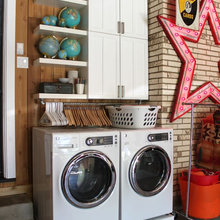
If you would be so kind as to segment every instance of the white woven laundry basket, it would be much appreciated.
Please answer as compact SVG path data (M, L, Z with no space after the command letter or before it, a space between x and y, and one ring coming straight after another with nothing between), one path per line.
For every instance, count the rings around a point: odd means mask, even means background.
M124 105L119 107L113 106L105 106L108 111L111 122L113 127L126 128L151 128L155 127L157 118L158 110L162 107L158 106L140 105Z

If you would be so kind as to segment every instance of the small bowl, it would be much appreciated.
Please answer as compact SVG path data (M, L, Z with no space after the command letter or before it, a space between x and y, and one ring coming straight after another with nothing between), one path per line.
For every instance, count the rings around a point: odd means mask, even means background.
M69 78L59 78L59 81L62 83L68 83L69 82Z

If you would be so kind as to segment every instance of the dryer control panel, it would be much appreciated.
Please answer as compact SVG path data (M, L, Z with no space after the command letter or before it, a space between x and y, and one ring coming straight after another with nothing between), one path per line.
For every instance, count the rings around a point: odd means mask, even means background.
M113 136L103 136L99 137L88 137L85 141L86 145L88 146L92 146L107 145L112 145L113 143Z
M165 141L172 140L172 135L170 134L169 136L169 133L156 133L154 134L149 134L148 137L148 141L153 142Z

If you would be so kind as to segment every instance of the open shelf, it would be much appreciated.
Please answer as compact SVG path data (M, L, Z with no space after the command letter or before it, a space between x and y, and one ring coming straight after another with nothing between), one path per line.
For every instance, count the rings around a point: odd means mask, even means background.
M37 93L39 94L34 94L34 99L87 99L87 94L61 94L45 93Z
M81 61L65 60L60 59L44 58L39 58L35 60L34 61L33 65L59 65L73 67L87 67L87 62L85 61Z
M34 3L39 4L51 6L56 7L60 7L58 8L69 6L67 7L72 7L78 9L82 8L86 6L87 6L87 1L85 0L34 0Z
M35 34L46 35L51 35L51 34L56 36L65 37L70 37L79 38L84 37L88 35L87 31L83 30L69 28L54 26L47 25L41 24L33 30Z

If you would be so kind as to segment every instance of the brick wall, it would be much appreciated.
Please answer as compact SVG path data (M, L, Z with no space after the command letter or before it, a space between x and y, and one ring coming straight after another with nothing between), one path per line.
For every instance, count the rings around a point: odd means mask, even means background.
M188 167L190 138L190 113L185 114L184 116L172 123L169 122L174 101L174 96L176 92L178 79L181 65L181 62L162 29L157 19L157 15L161 15L168 18L175 19L175 6L176 0L148 0L149 24L149 86L150 102L155 103L162 106L159 116L158 124L162 125L164 127L170 127L174 129L174 195L177 199L179 196L179 189L177 179L177 174L181 168ZM186 42L197 62L191 92L207 81L211 81L220 89L220 75L217 64L220 59L220 46L215 45L210 29L207 21L201 37L198 43ZM198 142L200 131L200 119L216 109L208 107L202 108L197 107L195 111L193 147L194 150ZM219 0L214 0L218 15L220 18L220 4ZM195 154L193 150L193 155Z

